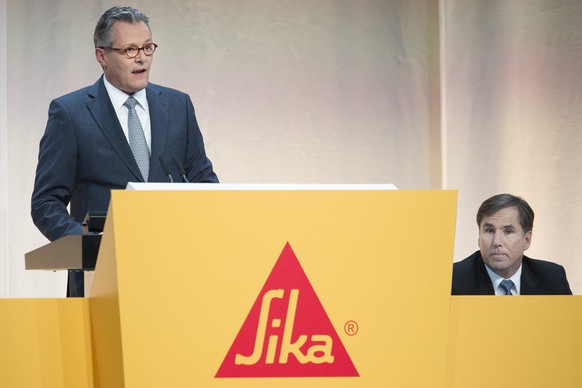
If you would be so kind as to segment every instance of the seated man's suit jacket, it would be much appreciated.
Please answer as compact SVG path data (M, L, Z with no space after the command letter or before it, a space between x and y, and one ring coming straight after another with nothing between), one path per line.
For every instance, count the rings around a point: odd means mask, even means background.
M541 260L532 259L523 255L521 281L521 295L572 295L564 268L557 264ZM453 264L453 272L452 295L495 295L491 280L486 270L480 251L474 252L474 254L463 260Z
M144 181L110 100L101 77L95 84L53 100L50 105L48 122L40 146L39 157L31 206L31 213L34 223L51 242L67 234L82 234L81 223L88 211L107 211L111 189L124 189L128 182L140 182ZM202 137L195 116L194 108L188 95L175 90L155 85L150 83L146 89L151 125L151 152L149 182L169 182L169 178L163 173L159 159L164 158L174 178L181 177L173 162L173 156L177 157L183 165L189 182L219 182L211 164L206 155ZM66 208L70 202L70 216Z

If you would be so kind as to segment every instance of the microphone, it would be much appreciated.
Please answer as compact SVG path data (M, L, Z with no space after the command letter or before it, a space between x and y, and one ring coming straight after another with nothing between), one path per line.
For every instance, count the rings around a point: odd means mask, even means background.
M172 154L173 158L175 164L177 168L179 173L183 179L186 183L190 183L187 178L185 170L183 166L178 159L174 153L173 156Z
M159 158L160 164L162 168L164 174L169 177L171 183L175 183L174 182L168 167L161 155Z

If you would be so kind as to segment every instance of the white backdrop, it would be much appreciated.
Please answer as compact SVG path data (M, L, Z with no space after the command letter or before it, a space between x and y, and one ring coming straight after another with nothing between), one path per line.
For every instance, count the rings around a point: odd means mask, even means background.
M503 191L525 196L537 213L530 256L557 261L566 267L574 293L582 294L582 245L575 230L582 225L580 154L581 137L576 124L581 122L582 30L579 26L582 4L575 0L488 0L400 0L245 0L153 1L129 1L150 16L154 40L158 45L150 80L191 94L209 154L223 183L393 183L401 189L454 189L460 192L455 258L460 260L477 249L476 209L486 197ZM99 15L118 1L40 0L0 0L0 297L51 297L64 295L64 274L24 270L24 253L47 242L30 220L30 201L39 142L46 123L48 104L52 98L95 82L101 72L94 58L92 34Z

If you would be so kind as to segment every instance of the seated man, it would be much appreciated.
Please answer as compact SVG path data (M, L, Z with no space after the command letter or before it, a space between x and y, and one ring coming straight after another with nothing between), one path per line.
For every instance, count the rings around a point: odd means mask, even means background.
M529 258L522 254L528 249L531 243L534 213L526 201L521 198L508 194L498 194L484 201L477 213L477 222L479 229L478 245L480 250L460 262L453 263L452 295L572 295L564 268L558 264Z

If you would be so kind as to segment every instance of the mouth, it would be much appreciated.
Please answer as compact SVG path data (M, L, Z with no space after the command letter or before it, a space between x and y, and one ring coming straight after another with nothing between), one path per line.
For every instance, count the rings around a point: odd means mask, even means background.
M505 258L507 255L503 253L492 253L491 256L492 258L497 259L505 259Z
M134 75L141 75L147 72L147 70L145 69L135 69L137 70L133 70L132 73Z

